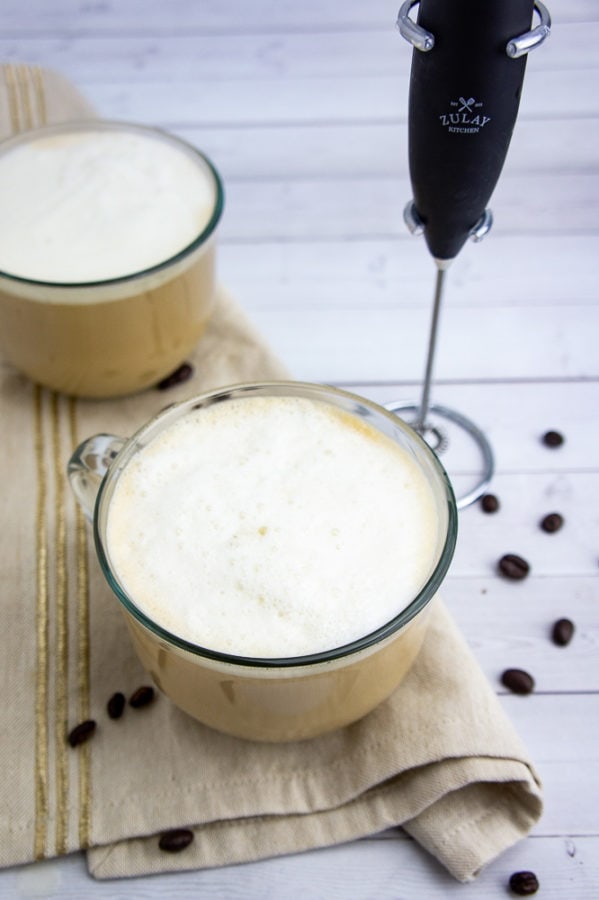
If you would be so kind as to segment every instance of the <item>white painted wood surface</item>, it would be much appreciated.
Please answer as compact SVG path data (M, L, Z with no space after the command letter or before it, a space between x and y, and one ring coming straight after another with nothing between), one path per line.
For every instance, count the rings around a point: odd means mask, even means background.
M599 306L597 302L599 274L599 4L594 0L547 0L555 24L550 42L530 57L519 119L506 166L492 202L496 225L485 244L466 247L452 268L442 320L433 399L471 415L487 433L496 453L497 473L492 486L503 502L499 514L487 517L475 507L462 511L460 543L445 589L446 600L538 764L546 786L546 812L533 834L489 866L474 885L459 885L411 841L396 830L352 844L239 867L105 883L90 880L81 856L0 872L0 898L158 897L271 898L502 898L512 871L524 868L537 871L543 898L599 897L599 579ZM402 208L409 195L406 119L410 49L394 32L398 0L220 0L99 0L2 0L0 59L52 65L74 80L104 116L156 123L184 136L211 154L224 175L228 197L220 254L220 274L296 377L342 384L382 402L419 395L434 273L423 243L408 236L402 222ZM495 577L495 560L505 552L520 552L532 561L533 573L524 585L508 584ZM535 673L537 692L525 698L506 695L497 678L506 666L521 666ZM571 646L557 649L548 638L551 622L566 614L577 623ZM551 510L563 513L567 525L554 536L539 531L538 520ZM544 448L538 438L549 427L563 431L568 442L556 452ZM466 479L471 461L463 458L455 482Z

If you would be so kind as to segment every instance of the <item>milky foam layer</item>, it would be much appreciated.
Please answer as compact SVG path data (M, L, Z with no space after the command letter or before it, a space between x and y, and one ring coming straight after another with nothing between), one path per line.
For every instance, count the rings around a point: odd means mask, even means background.
M215 193L213 181L204 165L173 143L146 132L93 129L38 138L16 145L0 155L0 271L35 280L69 283L99 281L137 273L171 258L201 234L214 211Z
M348 643L382 626L410 603L431 573L438 540L438 523L431 488L410 456L371 426L322 402L296 397L255 397L236 399L194 411L173 424L133 458L120 477L111 501L107 530L108 555L128 595L139 608L167 630L207 648L245 656L286 657L322 651Z

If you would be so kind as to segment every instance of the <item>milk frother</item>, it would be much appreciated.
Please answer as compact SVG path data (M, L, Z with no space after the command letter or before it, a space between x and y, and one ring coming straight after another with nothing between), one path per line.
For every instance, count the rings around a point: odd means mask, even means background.
M437 269L431 327L422 395L420 405L396 402L387 406L392 412L415 414L414 426L438 454L448 447L444 426L436 424L438 418L457 426L473 439L483 456L483 476L474 488L457 501L460 509L477 499L486 490L494 469L493 453L484 433L472 422L454 410L429 404L429 399L440 308L447 268L469 238L479 242L492 226L492 215L487 205L502 170L517 116L528 52L542 43L550 33L550 15L543 4L534 0L407 0L400 8L397 25L401 35L413 45L408 114L408 158L413 197L404 210L404 220L412 233L423 234ZM419 7L416 22L409 16L413 7ZM535 15L539 22L532 27Z

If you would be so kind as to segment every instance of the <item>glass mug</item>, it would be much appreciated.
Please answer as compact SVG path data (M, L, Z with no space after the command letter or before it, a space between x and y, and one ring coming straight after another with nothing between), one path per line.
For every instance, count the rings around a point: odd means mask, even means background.
M264 741L287 741L308 738L357 721L388 697L408 672L422 645L433 600L451 562L457 537L457 511L453 492L445 471L428 445L406 423L376 404L337 388L297 382L275 382L236 385L175 404L157 415L128 440L108 435L97 435L83 442L72 456L67 468L72 488L88 517L92 519L97 555L106 580L119 601L138 657L157 685L178 707L208 726L239 737ZM434 522L429 562L424 580L405 607L377 627L350 641L323 651L294 656L257 657L215 650L185 637L183 628L175 633L142 607L125 587L108 545L107 532L115 490L127 468L172 427L187 423L189 415L206 416L216 404L238 411L251 398L302 398L344 418L360 431L369 428L392 442L391 451L403 450L429 485ZM167 451L164 468L170 463ZM203 478L212 474L202 469Z
M204 332L213 309L215 294L215 238L225 199L219 174L208 158L183 140L156 129L124 122L91 120L39 128L3 141L0 147L0 183L12 191L12 209L1 214L0 227L11 239L12 256L0 247L0 346L5 359L34 381L59 392L86 397L110 397L133 393L153 385L179 367ZM61 158L60 178L51 166ZM51 200L39 200L47 189Z

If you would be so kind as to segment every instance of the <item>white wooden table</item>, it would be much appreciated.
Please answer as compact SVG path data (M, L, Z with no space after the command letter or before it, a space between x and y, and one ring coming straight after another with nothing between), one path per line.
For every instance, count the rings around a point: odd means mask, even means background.
M459 547L443 594L531 752L546 784L546 812L533 834L489 866L474 885L460 885L398 830L344 846L239 867L105 883L91 881L80 856L0 872L0 897L80 898L84 897L345 898L502 898L511 872L530 868L538 874L543 898L599 897L599 663L599 424L599 309L596 302L599 277L599 3L588 0L547 0L555 24L550 41L530 57L520 114L506 167L492 201L496 224L486 243L467 246L452 267L443 311L433 399L471 416L490 437L498 466L492 487L503 505L493 517L472 506L462 512ZM227 205L222 231L221 276L297 378L341 384L380 401L419 397L435 270L422 241L409 236L402 223L402 208L411 195L407 170L407 89L411 52L393 28L399 0L168 0L2 0L0 59L52 65L74 80L103 116L159 124L193 141L214 158L226 181ZM519 552L532 562L533 574L520 586L497 578L494 562L505 552ZM507 666L523 667L535 675L537 690L527 698L506 694L498 678ZM548 637L552 622L563 615L574 619L577 633L570 647L556 648ZM550 536L539 530L539 518L555 510L566 518L563 530ZM545 449L539 437L552 427L567 436L560 450Z

